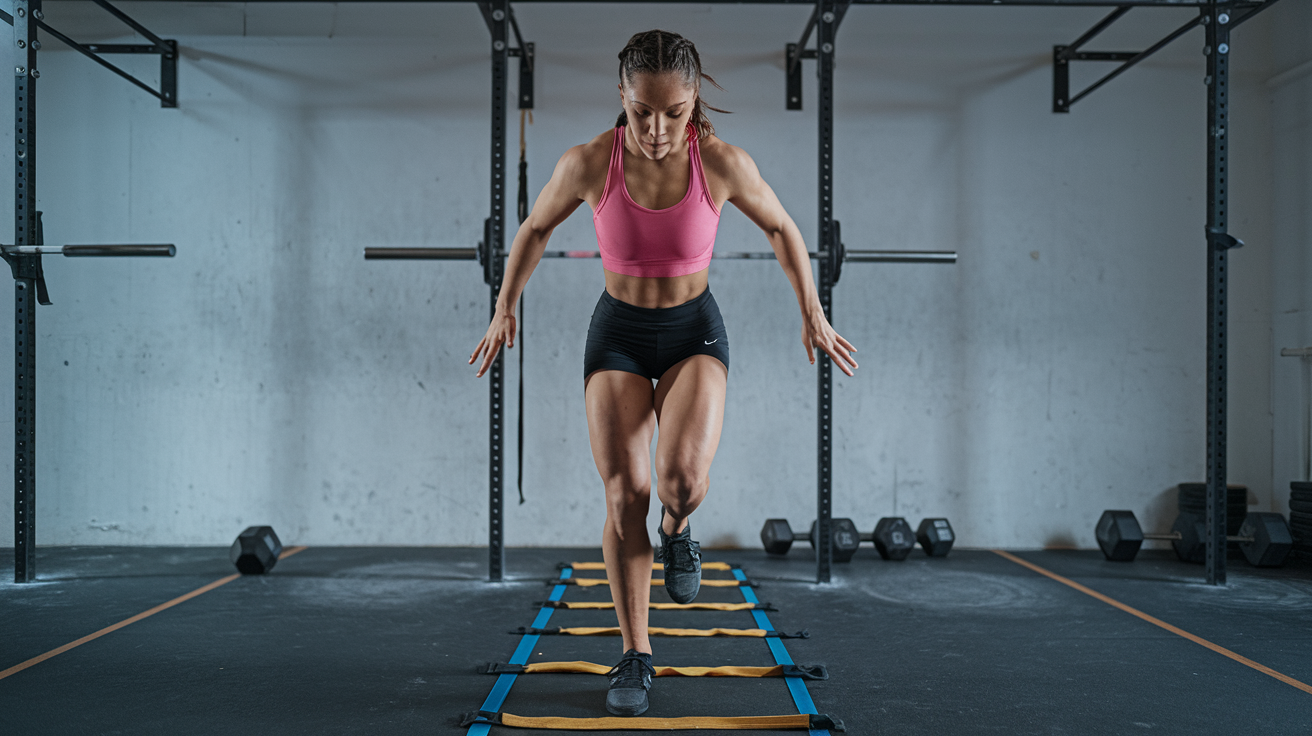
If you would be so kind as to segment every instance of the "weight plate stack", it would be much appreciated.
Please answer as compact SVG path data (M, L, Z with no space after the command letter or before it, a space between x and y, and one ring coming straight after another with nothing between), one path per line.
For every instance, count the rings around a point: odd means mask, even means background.
M1240 527L1248 512L1247 504L1248 492L1246 485L1229 485L1227 491L1227 520L1226 527L1228 535L1237 535ZM1181 483L1178 487L1178 512L1194 514L1204 519L1206 514L1206 483ZM1237 543L1231 541L1228 545L1229 550L1238 550Z
M1293 551L1300 559L1312 560L1312 482L1292 482L1291 486L1290 499L1290 527L1294 542Z

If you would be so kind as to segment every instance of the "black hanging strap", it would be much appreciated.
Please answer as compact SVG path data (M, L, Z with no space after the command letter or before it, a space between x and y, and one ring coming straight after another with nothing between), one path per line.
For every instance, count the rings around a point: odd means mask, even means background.
M32 258L35 265L34 278L37 291L37 300L39 305L52 305L48 292L47 284L44 276L42 256L38 255ZM35 245L44 245L42 211L36 211L36 228Z
M523 484L524 434L524 316L524 294L521 294L519 302L519 318L518 325L519 349L518 405L517 434L518 445L517 452L517 485L519 496L519 504L524 505ZM521 226L528 216L528 189L525 132L525 117L527 113L531 125L531 111L521 109L520 126L520 150L517 209L518 221Z

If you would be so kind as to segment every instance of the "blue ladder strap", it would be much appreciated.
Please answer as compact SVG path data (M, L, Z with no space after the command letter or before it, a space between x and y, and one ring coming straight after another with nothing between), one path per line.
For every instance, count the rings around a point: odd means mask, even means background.
M803 714L818 714L817 710L802 678L789 676L784 678L791 695L799 712ZM795 664L780 638L773 637L765 639L777 664L782 665L790 665ZM759 628L770 630L774 629L765 612L755 608L751 612ZM752 588L744 586L739 588L747 603L760 603ZM830 736L828 729L809 729L809 736ZM735 568L731 572L737 580L745 581L746 577L742 570Z
M517 678L517 674L501 674L497 679L480 710L490 712L499 711ZM526 664L539 639L539 635L524 635L510 660L510 664ZM532 623L532 627L541 629L545 627L555 609L549 606L543 606ZM487 736L492 728L490 723L475 723L470 726L466 736ZM560 601L566 590L566 585L562 583L554 587L548 599L548 603ZM563 581L572 578L572 567L561 568L559 579Z

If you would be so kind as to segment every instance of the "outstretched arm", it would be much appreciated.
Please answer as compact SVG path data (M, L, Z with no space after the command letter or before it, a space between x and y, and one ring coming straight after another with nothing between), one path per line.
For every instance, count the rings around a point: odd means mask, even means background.
M502 345L513 348L516 334L516 305L531 275L542 256L551 233L583 202L584 184L586 180L586 161L582 145L568 150L559 161L550 180L539 194L529 215L516 232L509 253L494 316L487 331L468 361L471 365L482 355L483 359L475 377L481 377L492 365Z
M730 189L729 201L764 231L776 256L795 292L803 316L802 338L810 363L815 363L814 347L824 351L844 373L850 376L858 366L851 353L857 351L853 345L835 332L825 316L815 287L810 261L805 242L798 228L781 204L770 186L764 181L751 157L742 149L722 143L725 152L722 161L722 173Z

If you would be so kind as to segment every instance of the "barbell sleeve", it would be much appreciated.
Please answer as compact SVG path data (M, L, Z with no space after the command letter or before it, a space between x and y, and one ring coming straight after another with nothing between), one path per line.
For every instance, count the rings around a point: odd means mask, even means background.
M176 256L176 247L172 244L127 244L123 245L75 245L53 246L38 245L6 246L0 248L5 254L20 255L62 255L68 257L170 257Z
M172 244L126 244L124 245L65 245L62 249L62 254L67 257L175 257L177 248Z
M366 247L364 255L366 260L478 260L477 248L433 248L411 247Z
M848 262L881 263L953 263L957 262L957 253L950 251L909 251L877 250L847 250L844 260Z

